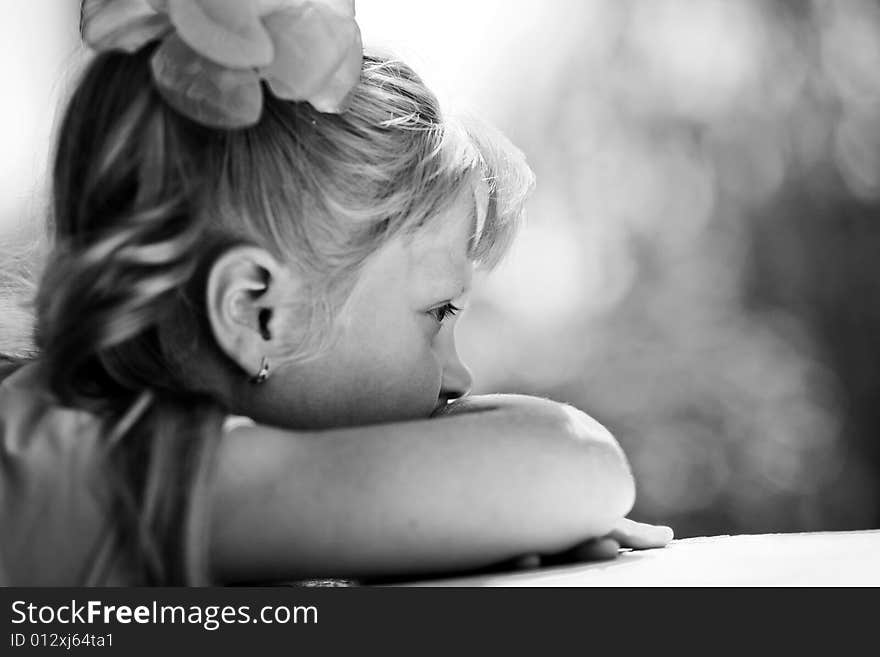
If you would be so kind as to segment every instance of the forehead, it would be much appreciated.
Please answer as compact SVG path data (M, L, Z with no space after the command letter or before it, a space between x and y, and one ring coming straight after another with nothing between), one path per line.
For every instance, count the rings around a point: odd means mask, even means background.
M411 269L419 276L427 278L455 278L461 282L461 287L467 287L468 274L473 268L471 250L485 213L485 208L481 209L478 188L466 186L452 203L434 216L411 237L410 250Z
M411 245L414 253L424 255L436 254L438 252L447 252L451 255L467 258L470 250L470 244L476 232L479 215L474 188L464 187L455 200L427 221L411 235Z
M363 271L349 305L361 298L384 299L390 303L391 297L414 298L418 304L445 298L452 298L469 289L474 265L470 256L471 244L479 217L478 203L473 187L468 186L454 200L413 233L399 234L383 246L370 260Z

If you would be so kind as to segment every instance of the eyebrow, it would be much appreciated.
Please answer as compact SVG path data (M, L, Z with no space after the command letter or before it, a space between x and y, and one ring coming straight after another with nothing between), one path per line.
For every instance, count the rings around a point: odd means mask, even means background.
M454 288L457 292L450 299L456 298L470 292L471 290L471 286L467 284L459 278L457 276L454 283Z
M472 287L463 277L444 267L442 272L435 272L436 276L431 276L431 281L426 292L435 302L443 302L452 300L470 292Z
M428 292L432 299L438 302L450 301L463 295L470 292L471 288L461 277L455 276L450 277L444 277L442 280L438 279Z

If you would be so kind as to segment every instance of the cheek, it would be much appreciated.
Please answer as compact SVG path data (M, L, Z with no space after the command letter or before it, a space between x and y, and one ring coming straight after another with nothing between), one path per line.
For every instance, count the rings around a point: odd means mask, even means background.
M389 410L397 409L397 413L408 414L412 417L424 417L432 412L437 403L442 383L442 371L434 353L428 346L412 352L412 358L407 362L398 355L397 361L392 360L393 365L384 377L384 388L382 397Z
M283 405L297 427L314 429L426 418L437 405L442 379L442 371L436 354L425 336L414 331L409 334L398 334L370 343L370 349L361 344L345 343L316 360L291 366L278 371L276 381L281 398L277 402Z
M442 372L437 358L429 342L421 335L414 335L408 340L398 335L396 340L388 340L382 349L369 354L352 370L357 373L350 379L354 386L352 398L365 413L386 421L421 418L430 414L436 406L442 381Z

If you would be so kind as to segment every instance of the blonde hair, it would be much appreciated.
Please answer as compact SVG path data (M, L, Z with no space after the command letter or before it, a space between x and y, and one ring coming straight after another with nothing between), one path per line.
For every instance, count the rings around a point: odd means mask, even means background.
M187 384L159 335L159 328L168 317L183 317L198 327L197 341L213 342L202 303L206 273L218 255L234 244L257 244L298 269L311 288L310 301L304 312L313 325L312 339L292 347L291 358L305 358L327 345L319 339L352 288L362 263L391 236L414 231L429 223L478 175L489 187L489 206L484 225L472 244L473 260L490 267L500 259L517 228L533 178L521 154L496 131L453 122L442 116L436 99L411 69L397 60L367 56L348 110L341 115L320 114L307 104L279 100L266 90L264 113L257 126L228 132L199 126L168 107L151 84L148 63L153 44L133 54L103 53L92 60L69 103L60 130L53 170L52 245L36 299L36 344L49 387L61 403L93 411L106 421L107 472L115 475L113 501L121 515L115 536L147 583L202 583L210 580L203 561L204 539L195 522L205 511L194 507L211 469L212 449L224 415L218 399Z

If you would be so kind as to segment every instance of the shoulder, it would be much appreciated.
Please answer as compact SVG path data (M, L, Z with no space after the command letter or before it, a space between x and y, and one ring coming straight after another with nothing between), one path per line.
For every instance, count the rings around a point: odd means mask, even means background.
M60 406L49 392L43 382L39 364L35 362L19 367L0 382L0 437L5 466L25 460L33 465L63 457L69 458L75 453L81 456L95 452L98 445L100 422L99 418L85 411Z
M225 417L222 427L224 433L229 432L244 427L254 427L258 425L249 417L236 415L229 415Z
M6 357L0 354L0 383L20 368L22 364Z
M5 376L0 384L0 524L3 528L3 539L0 543L0 555L10 584L72 584L71 574L83 570L81 562L92 552L105 523L102 502L101 478L100 419L86 412L59 406L41 383L38 363L30 363Z

